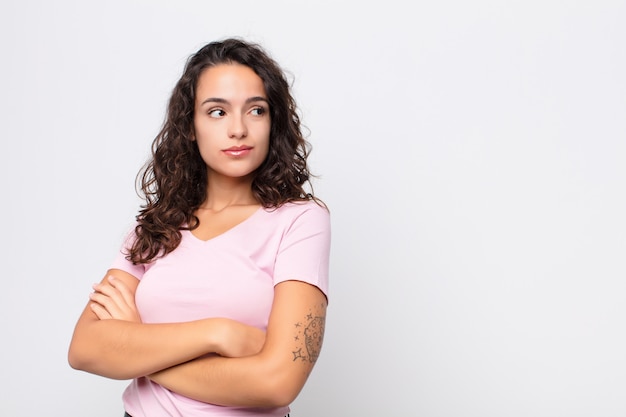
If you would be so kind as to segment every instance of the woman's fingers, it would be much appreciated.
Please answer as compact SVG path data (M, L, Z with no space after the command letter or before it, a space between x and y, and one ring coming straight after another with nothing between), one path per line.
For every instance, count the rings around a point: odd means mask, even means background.
M89 304L89 305L91 309L96 315L100 320L107 319L111 319L112 317L106 309L102 305L95 302L94 302Z
M94 291L90 294L89 298L93 303L97 303L102 309L106 310L111 317L108 318L117 318L120 313L120 309L118 304L118 300L122 297L118 295L117 290L109 285L99 284L95 284L93 287Z
M127 306L131 307L136 310L134 295L131 291L127 285L125 285L123 281L117 279L113 276L110 276L108 279L112 287L116 288Z
M127 285L110 275L105 282L93 285L94 292L90 295L90 299L95 303L99 304L111 316L105 318L110 318L129 321L141 322L134 300L134 295Z

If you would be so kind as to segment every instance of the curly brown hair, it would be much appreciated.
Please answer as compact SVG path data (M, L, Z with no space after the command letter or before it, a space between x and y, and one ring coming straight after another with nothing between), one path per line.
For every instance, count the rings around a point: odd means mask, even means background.
M275 208L289 202L312 200L324 204L313 194L307 160L311 146L302 133L300 117L285 74L279 66L260 45L234 38L208 43L187 60L182 76L174 88L168 104L164 124L152 144L152 156L137 175L137 191L145 200L136 218L135 237L126 258L136 264L149 262L174 250L181 243L181 230L192 230L199 226L199 220L194 213L207 198L207 168L194 139L194 109L198 79L205 69L221 64L237 63L251 68L263 81L269 105L271 121L269 153L264 161L256 171L252 184L253 195L264 208ZM305 191L305 183L310 191Z

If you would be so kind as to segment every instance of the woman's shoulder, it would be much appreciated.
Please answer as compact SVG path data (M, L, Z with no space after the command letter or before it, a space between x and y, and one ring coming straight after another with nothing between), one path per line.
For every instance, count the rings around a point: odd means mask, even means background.
M299 220L305 221L328 222L329 216L329 212L328 208L324 203L313 200L306 200L302 201L297 201L289 202L277 207L265 208L264 210L266 218L271 218L282 223L292 223Z
M314 200L305 200L301 201L294 201L286 203L278 207L274 208L269 208L265 210L269 212L274 212L279 215L285 215L289 216L298 215L308 212L319 213L328 215L329 211L328 207L323 202Z

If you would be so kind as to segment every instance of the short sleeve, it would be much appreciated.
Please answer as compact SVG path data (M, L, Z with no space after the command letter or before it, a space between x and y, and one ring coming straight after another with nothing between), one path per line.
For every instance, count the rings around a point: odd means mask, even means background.
M127 234L121 246L121 247L110 266L110 269L117 269L122 270L132 275L141 281L146 269L144 264L139 264L135 265L126 258L128 251L136 237L133 227Z
M277 255L274 271L274 285L287 280L296 280L306 282L318 287L328 298L329 282L329 265L331 234L330 225L330 215L327 209L314 203L309 203L303 211L294 219L282 238Z

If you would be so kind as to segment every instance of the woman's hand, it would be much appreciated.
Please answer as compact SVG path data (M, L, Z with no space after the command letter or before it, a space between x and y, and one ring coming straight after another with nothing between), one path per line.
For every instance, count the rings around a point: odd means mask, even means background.
M134 295L127 285L122 281L117 279L113 276L109 275L106 280L93 286L94 292L90 294L90 308L100 320L111 319L115 319L139 323L141 323L141 319L135 304Z
M218 342L215 353L227 357L241 357L253 355L259 353L265 342L265 331L259 329L230 319L215 319L219 320L215 337Z

